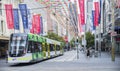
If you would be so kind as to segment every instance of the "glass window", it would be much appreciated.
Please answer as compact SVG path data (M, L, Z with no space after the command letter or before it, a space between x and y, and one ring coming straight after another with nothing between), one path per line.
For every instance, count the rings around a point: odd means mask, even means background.
M28 48L27 52L30 53L34 52L32 50L32 42L30 40L28 43Z
M54 45L52 44L50 44L50 51L54 51Z
M37 42L29 41L28 46L28 50L27 51L28 53L32 53L41 52L42 50L42 44Z
M9 51L11 56L15 57L19 56L23 56L26 52L26 37L20 36L13 36L11 40L10 41L10 47Z
M38 46L40 53L42 50L42 45L43 44L39 43Z
M59 51L60 50L60 46L58 45L56 45L56 50Z

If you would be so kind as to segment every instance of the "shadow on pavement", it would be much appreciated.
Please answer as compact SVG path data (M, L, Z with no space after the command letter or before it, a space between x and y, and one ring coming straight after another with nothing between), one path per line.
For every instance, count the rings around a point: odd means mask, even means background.
M58 57L57 55L56 57L54 57L42 60L36 62L26 63L19 63L10 65L10 67L16 67L27 66L34 65L40 63L44 61Z
M26 63L21 63L10 65L10 67L17 67L28 66L37 64L43 61L38 61L38 62Z

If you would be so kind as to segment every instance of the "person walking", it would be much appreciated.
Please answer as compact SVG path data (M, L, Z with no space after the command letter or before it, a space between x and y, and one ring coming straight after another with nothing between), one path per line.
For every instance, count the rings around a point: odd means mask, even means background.
M90 55L90 51L91 50L87 49L87 57L91 56Z

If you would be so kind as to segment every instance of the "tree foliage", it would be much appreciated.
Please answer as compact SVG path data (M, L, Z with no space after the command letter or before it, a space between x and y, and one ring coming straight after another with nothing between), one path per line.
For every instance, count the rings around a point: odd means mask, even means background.
M72 40L70 42L71 47L75 47L75 38L72 38Z
M58 36L59 35L51 32L48 32L48 36L47 34L45 37L55 40L62 42L65 44L65 42L63 38L64 37Z
M94 36L95 35L91 34L91 32L86 32L86 36L87 48L92 47L94 44Z

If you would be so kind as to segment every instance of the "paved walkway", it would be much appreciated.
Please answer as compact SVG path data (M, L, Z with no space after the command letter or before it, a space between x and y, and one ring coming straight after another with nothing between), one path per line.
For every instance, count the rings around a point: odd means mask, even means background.
M93 57L86 57L86 56L83 52L79 52L78 56L79 54L79 58L77 58L77 51L75 50L71 50L73 51L69 51L65 52L63 56L57 57L46 61L49 62L71 62L69 61L76 62L87 63L120 63L120 54L118 57L118 54L115 58L115 61L113 62L111 59L111 55L110 54L106 52L102 52L101 55L100 57L100 55L97 57L91 56ZM0 60L0 66L1 64L7 62L4 60Z
M93 57L86 57L86 56L83 52L79 52L78 56L79 54L79 58L77 60L77 51L75 50L71 50L73 51L69 51L65 52L63 56L57 57L53 59L47 60L47 62L70 62L70 61L74 62L87 63L113 63L113 61L111 59L111 55L110 54L106 52L102 52L101 55L100 57L100 55L97 57L91 56ZM115 63L120 63L120 56L116 56L114 64Z
M65 52L63 56L60 56L52 59L46 60L46 61L28 65L12 66L11 66L7 63L5 63L5 60L0 60L0 71L120 71L120 58L118 55L116 58L114 63L113 61L112 63L110 54L103 52L102 51L101 56L95 57L94 56L89 58L86 57L84 53L80 52L79 55L79 59L77 59L77 51L75 50L71 51L69 51Z
M111 56L109 53L105 52L101 52L101 56L99 53L98 56L98 57L93 56L91 57L87 57L84 53L80 52L79 53L79 58L77 59L77 55L76 53L76 58L74 59L75 63L77 61L77 62L88 63L120 63L120 55L115 56L115 61L112 61Z

